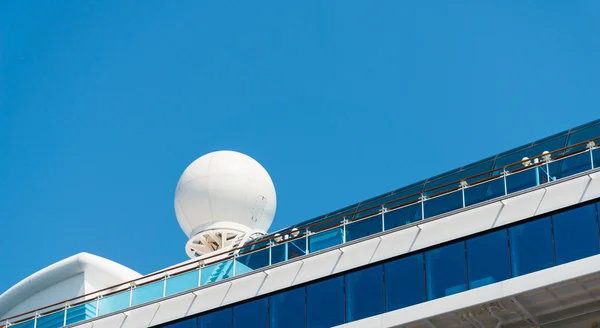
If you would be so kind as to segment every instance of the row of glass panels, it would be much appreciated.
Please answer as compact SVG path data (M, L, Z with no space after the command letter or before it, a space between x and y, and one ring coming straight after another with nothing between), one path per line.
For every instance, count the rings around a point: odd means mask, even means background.
M297 227L302 227L328 218L340 216L353 216L351 214L366 208L382 204L390 200L436 188L445 184L493 170L497 173L505 166L518 162L523 158L537 156L546 151L551 151L567 147L564 151L554 154L554 157L561 156L568 152L585 148L584 142L600 136L600 120L591 122L554 135L499 154L488 158L436 176L364 201L295 225ZM494 174L488 173L477 178L488 178ZM436 192L444 191L455 186L438 189Z
M12 326L18 328L57 328L67 324L122 310L128 307L154 301L160 298L192 289L254 270L259 269L310 253L318 251L428 218L519 191L551 181L586 171L600 166L600 149L590 149L585 151L553 161L547 161L538 166L525 167L520 171L506 175L500 175L493 179L477 184L458 188L453 192L431 198L423 198L405 206L400 205L408 200L401 201L397 204L389 204L390 210L374 209L371 216L364 218L357 218L341 222L331 222L326 225L312 227L314 232L304 231L297 237L275 243L265 240L242 249L235 258L171 277L149 284L129 289L113 295L99 298L87 304L81 305L26 321ZM80 306L86 309L86 316L76 315Z
M464 239L372 266L256 299L170 324L162 325L161 328L205 328L209 327L232 328L279 328L330 327L380 314L476 288L591 256L600 253L598 210L599 203L588 203L581 206L529 221Z

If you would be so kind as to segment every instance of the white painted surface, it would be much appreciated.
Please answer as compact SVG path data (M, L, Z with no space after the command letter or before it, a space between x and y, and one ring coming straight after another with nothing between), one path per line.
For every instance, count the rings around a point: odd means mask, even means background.
M193 292L196 296L193 301L188 311L188 315L192 315L198 313L217 308L224 304L225 298L229 291L231 287L231 282L223 282L225 283L215 284L215 286L203 289Z
M175 320L186 316L190 307L196 296L194 293L182 295L178 297L165 300L159 303L159 307L152 320L150 326L154 326L163 323Z
M120 328L136 328L149 327L159 307L159 303L155 303L148 305L125 312L126 318L123 324Z
M276 211L276 195L273 183L268 173L257 161L246 155L232 151L217 151L205 155L197 159L186 168L179 180L175 195L175 210L179 224L189 238L210 226L220 222L231 222L254 229L265 231L269 229Z
M112 261L86 253L80 253L53 264L29 276L9 289L0 296L0 318L6 318L45 306L90 293L100 289L107 288L129 280L140 278L140 274L126 267Z
M102 318L94 322L92 327L95 328L120 328L123 324L127 316L123 313L119 313L112 316Z

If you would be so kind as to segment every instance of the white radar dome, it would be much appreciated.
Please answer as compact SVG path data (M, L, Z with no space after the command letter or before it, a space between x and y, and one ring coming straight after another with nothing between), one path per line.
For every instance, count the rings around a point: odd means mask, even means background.
M265 234L271 225L276 211L276 195L273 183L267 171L254 159L241 153L233 151L217 151L205 155L197 159L188 166L179 179L175 195L175 210L177 219L182 229L190 239L186 246L186 251L190 257L199 256L220 249L236 246L236 239Z

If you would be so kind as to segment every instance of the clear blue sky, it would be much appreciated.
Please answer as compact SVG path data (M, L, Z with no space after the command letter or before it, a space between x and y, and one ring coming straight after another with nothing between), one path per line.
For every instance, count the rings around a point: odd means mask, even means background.
M185 260L184 245L187 240L177 223L173 208L174 190L181 171L194 159L213 150L234 149L254 157L270 172L278 193L278 209L273 229L289 225L598 118L600 90L600 2L594 1L361 1L264 1L207 3L200 1L4 1L0 2L0 264L0 292L39 269L82 250L106 257L145 274Z

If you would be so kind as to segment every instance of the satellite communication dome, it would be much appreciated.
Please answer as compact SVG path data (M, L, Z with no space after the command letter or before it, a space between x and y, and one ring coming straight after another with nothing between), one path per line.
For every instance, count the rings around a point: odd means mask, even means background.
M216 250L234 247L250 238L266 234L273 220L276 209L276 195L273 183L268 173L257 161L242 153L231 151L217 151L205 155L197 159L188 166L180 177L175 194L175 210L178 221L182 229L190 239L186 246L186 252L191 257L199 256Z

